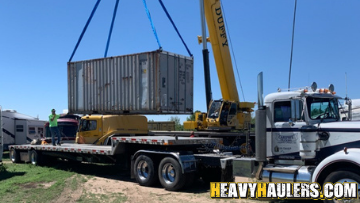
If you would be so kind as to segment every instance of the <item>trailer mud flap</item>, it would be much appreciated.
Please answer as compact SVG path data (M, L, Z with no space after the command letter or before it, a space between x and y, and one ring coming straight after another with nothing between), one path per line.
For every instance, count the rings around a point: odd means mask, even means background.
M131 155L131 168L130 166L131 170L130 168L131 172L130 170L131 178L131 179L135 179L134 170L134 163L135 165L134 155Z
M221 182L234 182L235 179L233 175L233 161L234 157L230 157L228 158L224 158L220 160L221 166Z

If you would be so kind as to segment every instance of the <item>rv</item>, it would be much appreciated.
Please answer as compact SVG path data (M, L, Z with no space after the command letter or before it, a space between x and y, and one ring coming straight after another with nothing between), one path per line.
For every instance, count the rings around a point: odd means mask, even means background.
M3 144L4 150L8 150L8 145L19 144L25 144L29 143L34 139L39 139L43 137L44 133L44 129L45 121L42 121L37 118L25 115L18 112L14 110L3 110L2 113L2 124L3 140Z

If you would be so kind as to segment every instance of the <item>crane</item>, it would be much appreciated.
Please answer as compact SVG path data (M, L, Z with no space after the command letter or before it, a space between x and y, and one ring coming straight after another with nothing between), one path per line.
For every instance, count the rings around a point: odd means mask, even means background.
M226 131L235 129L238 130L248 128L251 118L251 113L254 106L254 102L240 102L235 80L229 47L229 45L220 0L201 0L206 20L209 33L209 39L207 39L211 44L214 57L221 90L222 98L221 100L210 100L208 95L211 95L211 91L209 85L206 85L208 111L207 113L197 112L195 114L195 121L188 121L184 122L184 129L211 130L215 130ZM205 83L210 80L206 74L208 68L205 61ZM203 38L199 37L199 43L206 43ZM209 53L205 50L206 46L204 46L203 54ZM206 24L202 23L203 31ZM207 59L205 55L203 59Z

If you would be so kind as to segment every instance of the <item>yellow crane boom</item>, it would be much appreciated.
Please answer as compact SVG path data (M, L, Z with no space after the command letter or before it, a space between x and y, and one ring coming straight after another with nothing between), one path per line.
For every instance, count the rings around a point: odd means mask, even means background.
M254 106L254 102L240 102L236 84L229 47L229 42L227 36L225 25L225 19L224 19L220 0L202 0L203 4L202 5L208 28L210 41L212 48L219 80L222 96L222 100L212 100L210 103L209 108L207 113L201 113L197 112L195 116L195 121L190 121L184 122L184 129L210 130L231 130L235 129L239 130L248 128L251 118L251 113ZM199 38L199 42L202 42L201 38ZM205 26L203 22L203 29Z
M232 101L239 102L239 98L235 80L229 47L225 26L225 22L223 16L221 7L220 0L205 0L204 3L205 15L209 32L210 41L212 46L218 76L222 95L223 99Z

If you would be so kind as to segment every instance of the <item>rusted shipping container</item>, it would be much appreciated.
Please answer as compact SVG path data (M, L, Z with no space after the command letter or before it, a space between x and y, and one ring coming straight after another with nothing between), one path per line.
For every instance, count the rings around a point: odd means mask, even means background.
M88 60L72 62L68 62L68 107L70 113L83 114L191 114L193 111L193 58L180 55L164 51L157 51Z

